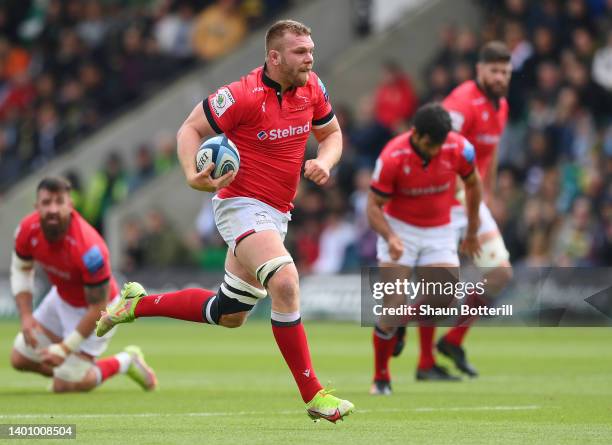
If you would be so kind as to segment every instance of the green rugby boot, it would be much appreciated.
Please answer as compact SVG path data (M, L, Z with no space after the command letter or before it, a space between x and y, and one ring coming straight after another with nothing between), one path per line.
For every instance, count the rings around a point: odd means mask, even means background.
M107 307L105 312L102 312L101 318L98 320L96 328L96 335L101 338L112 329L116 324L131 322L135 319L134 310L139 300L147 294L143 286L136 282L128 282L123 287L121 291L120 297L118 302Z
M135 382L139 385L146 391L154 391L157 387L157 379L154 371L145 361L143 352L138 346L130 345L125 348L124 351L129 354L132 360L126 374Z
M342 420L347 416L354 412L354 405L350 401L339 399L331 394L332 390L321 389L309 403L306 406L308 416L316 422L323 418L335 424L338 420Z

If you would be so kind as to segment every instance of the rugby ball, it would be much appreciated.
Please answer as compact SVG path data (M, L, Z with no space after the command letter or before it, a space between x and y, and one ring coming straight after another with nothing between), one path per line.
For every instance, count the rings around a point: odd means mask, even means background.
M208 167L211 162L216 165L211 175L214 179L218 178L231 171L239 171L240 157L236 145L223 134L205 140L200 146L196 155L196 170L199 172Z

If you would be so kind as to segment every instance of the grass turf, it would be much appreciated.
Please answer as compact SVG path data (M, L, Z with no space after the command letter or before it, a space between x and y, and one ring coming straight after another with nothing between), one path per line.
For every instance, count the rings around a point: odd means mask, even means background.
M268 322L251 322L237 331L174 321L140 320L133 325L121 327L107 352L114 353L131 343L140 344L159 377L160 391L145 394L125 376L118 376L91 393L52 395L46 389L48 383L41 377L17 372L8 367L8 353L19 324L9 321L0 322L0 334L6 359L0 364L0 423L76 423L78 443L214 444L341 443L358 444L455 443L610 443L612 432L612 330L604 328L586 329L479 328L471 332L467 342L471 359L481 371L481 378L459 383L414 382L416 330L410 328L408 344L402 356L392 362L394 393L393 397L372 397L367 394L372 372L371 330L348 324L306 322L314 363L320 380L338 389L337 394L354 402L358 411L337 426L327 422L313 423L307 418L293 380L275 345Z

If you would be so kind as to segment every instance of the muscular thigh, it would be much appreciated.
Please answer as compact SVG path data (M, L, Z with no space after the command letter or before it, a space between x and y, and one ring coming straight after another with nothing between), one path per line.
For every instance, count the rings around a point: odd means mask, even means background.
M240 265L242 273L248 273L254 285L256 285L255 272L259 266L272 259L283 256L289 255L284 245L279 232L272 230L257 232L250 235L239 242L235 249L235 261ZM229 259L231 265L234 266L233 259Z

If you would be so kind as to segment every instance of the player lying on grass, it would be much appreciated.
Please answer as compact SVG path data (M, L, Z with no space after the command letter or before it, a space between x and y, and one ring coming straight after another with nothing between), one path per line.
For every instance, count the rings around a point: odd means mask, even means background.
M23 219L17 229L11 267L10 280L21 320L21 331L16 337L11 355L11 364L16 370L32 372L53 378L53 392L88 391L117 374L126 374L147 391L156 388L156 376L144 360L143 354L137 346L130 346L114 356L97 359L106 349L114 332L103 339L93 335L96 321L112 296L117 296L117 285L112 275L107 246L98 233L72 207L69 182L61 178L45 178L38 184L35 211ZM35 311L32 313L34 262L38 262L47 275L52 287Z

